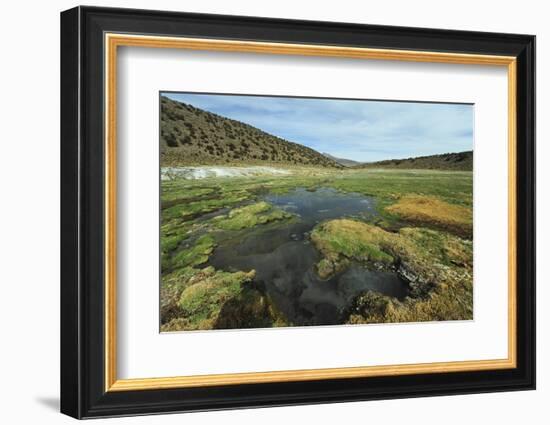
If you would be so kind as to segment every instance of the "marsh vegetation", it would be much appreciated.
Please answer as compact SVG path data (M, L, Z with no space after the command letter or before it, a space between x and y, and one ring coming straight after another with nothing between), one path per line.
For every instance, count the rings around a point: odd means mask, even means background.
M472 255L472 171L348 169L334 167L278 166L284 173L232 173L220 176L207 173L202 178L190 178L173 166L170 177L161 181L161 331L167 331L394 322L449 320L468 320L473 318Z

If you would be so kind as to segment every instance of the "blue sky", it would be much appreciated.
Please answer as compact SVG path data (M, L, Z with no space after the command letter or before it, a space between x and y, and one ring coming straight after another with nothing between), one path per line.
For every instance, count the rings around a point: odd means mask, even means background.
M174 93L162 93L168 97L220 115L246 123L288 140L308 146L320 152L328 153L337 157L366 162L394 158L403 158L469 150L473 150L473 105L350 100L314 99L279 97Z

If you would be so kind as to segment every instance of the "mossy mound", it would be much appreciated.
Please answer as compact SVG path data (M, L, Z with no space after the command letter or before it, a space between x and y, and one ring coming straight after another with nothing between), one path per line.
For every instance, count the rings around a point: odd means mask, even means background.
M165 331L184 330L200 330L213 328L225 303L239 295L243 289L243 284L252 280L255 276L255 271L233 273L217 271L212 267L199 270L188 267L181 269L164 278L161 293L161 330Z
M197 240L192 247L183 250L174 255L171 263L173 267L183 268L187 267L198 266L208 261L209 255L213 252L215 245L214 239L209 235L204 235L197 239Z
M226 230L238 230L255 226L260 224L264 224L275 221L287 219L291 218L293 215L282 210L274 208L271 204L262 201L254 204L234 209L226 216L217 217L214 221L216 227Z
M277 326L291 326L284 317L275 307L270 298L251 286L251 282L255 275L255 271L244 272L240 271L234 273L215 270L213 267L198 269L187 267L178 270L164 277L161 289L161 330L165 332L191 330L225 329L270 327Z
M320 277L325 279L345 268L350 260L367 263L377 268L386 268L393 264L395 259L389 252L381 247L387 245L386 240L391 238L392 234L372 225L348 219L338 219L319 224L311 234L311 240L324 257L317 265L317 270Z
M188 267L177 270L169 274L163 274L162 279L162 283L160 289L160 311L161 323L163 327L173 320L177 319L182 314L178 306L182 291L193 282L190 279L196 276L200 279L201 274L210 272L207 270L199 270Z
M198 329L211 329L217 320L225 303L238 296L241 292L243 283L251 281L256 273L253 271L247 273L243 272L230 273L228 272L215 272L212 268L207 272L203 272L204 276L197 282L187 287L182 293L178 304L183 316L188 319L190 324Z
M368 292L357 298L349 318L349 323L407 322L416 321L471 319L473 314L472 261L472 242L443 232L422 228L404 228L395 234L366 223L347 219L337 219L320 224L313 231L311 237L312 241L325 258L317 266L319 276L327 278L321 274L329 268L328 263L334 271L339 271L350 261L360 262L368 267L396 272L411 283L411 296L402 302L390 297L375 293Z
M463 237L472 238L473 226L473 218L472 209L467 207L448 203L434 197L415 195L408 195L399 199L398 202L384 209L388 212L399 216L404 220L415 223L434 227L449 231Z

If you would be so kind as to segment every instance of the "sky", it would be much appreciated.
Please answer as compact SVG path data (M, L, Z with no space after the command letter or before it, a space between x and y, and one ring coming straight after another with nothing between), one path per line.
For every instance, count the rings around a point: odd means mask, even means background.
M318 151L342 158L365 162L413 157L469 150L473 150L473 105L453 104L357 100L229 95L175 93L161 93L174 100L187 103L207 111L246 123L287 140L305 145Z

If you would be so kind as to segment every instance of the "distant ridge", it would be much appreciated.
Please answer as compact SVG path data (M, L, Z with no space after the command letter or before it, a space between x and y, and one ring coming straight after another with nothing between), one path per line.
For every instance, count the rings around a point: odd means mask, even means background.
M393 159L361 164L353 168L378 168L401 169L425 169L442 170L469 171L473 171L473 151L463 151L465 152L449 153L403 159Z
M361 165L361 163L357 161L341 158L336 157L327 153L323 153L323 155L332 160L346 167L351 167L359 165Z
M343 168L339 163L308 147L279 138L250 125L209 112L185 103L173 100L161 95L160 126L161 166L210 165L219 165L252 164L296 165L339 168Z

